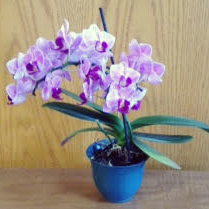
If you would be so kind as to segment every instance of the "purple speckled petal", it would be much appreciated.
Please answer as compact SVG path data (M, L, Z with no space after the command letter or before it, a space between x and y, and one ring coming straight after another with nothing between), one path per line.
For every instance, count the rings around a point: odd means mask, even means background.
M105 46L106 48L111 49L114 45L115 41L115 37L109 33L105 32L106 31L101 31L99 34L99 39L101 44L102 42L103 47ZM103 44L104 42L104 46Z
M17 71L18 65L17 58L14 58L10 60L6 63L6 66L9 72L14 75Z
M156 62L154 62L153 65L153 70L159 77L163 77L162 76L165 70L165 66L163 64Z
M81 100L81 105L86 104L87 103L87 99L84 93L82 92L79 96Z
M17 91L16 90L16 86L13 84L9 84L8 86L7 84L6 91L6 92L10 98L11 99L13 99L16 95Z
M118 102L120 98L117 90L113 89L110 88L110 90L108 94L107 95L106 100L106 104L108 108L112 109L117 110L118 106Z
M141 90L137 89L132 96L135 101L139 101L143 99L145 96L147 92L147 89L145 88L141 88L139 89Z
M19 92L22 92L24 94L31 94L35 86L35 81L29 78L29 77L27 78L25 77L23 78L17 82L17 86L19 90Z
M63 78L70 82L71 80L71 78L69 72L65 70L57 70L53 72L52 73L52 77L60 77L60 79Z
M48 86L44 86L46 87L43 87L41 94L42 92L42 99L45 101L49 100L51 96L51 88L48 87Z
M113 81L112 80L109 74L105 76L103 80L103 82L102 89L106 90L110 85Z
M96 52L97 51L101 53L106 52L108 46L106 42L102 42L102 43L99 41L97 41L95 45Z
M71 80L71 79L70 75L68 71L63 71L63 75L66 80L70 82Z
M22 94L18 95L13 99L12 100L12 104L16 105L21 104L25 102L25 95L20 95Z
M106 103L103 105L103 111L109 113L114 112L118 109L117 108L116 106L112 106L108 107Z
M121 81L121 77L124 76L124 68L123 64L114 64L116 65L111 65L110 72L111 79L115 82L118 83Z
M78 50L78 48L82 41L82 37L81 36L77 36L75 40L73 42L70 48L70 52L73 53L74 53L77 48Z
M57 34L57 36L64 36L66 33L67 35L67 33L69 29L69 23L67 19L64 19L64 22L61 27Z
M131 107L132 110L137 111L141 106L141 101L138 101L136 104Z
M22 79L24 76L24 72L22 68L18 68L16 74L14 75L14 79L17 80Z
M131 83L135 83L134 84L138 82L140 77L140 73L136 71L131 68L126 68L125 72L126 82L127 83L128 82L129 86ZM129 81L126 80L129 79Z
M60 88L52 88L52 98L56 99L57 100L62 100L60 97L60 95L62 92Z
M132 80L129 76L126 80L126 84L125 87L126 87L132 84Z
M79 66L78 70L78 74L80 78L80 79L85 80L88 73L90 69L90 64L91 64L89 60L87 59L85 59L81 62L83 63Z
M129 47L129 52L131 56L140 56L141 55L141 51L138 43L137 40L134 39L130 42Z
M97 25L95 24L91 25L90 25L89 29L84 29L83 32L83 41L85 45L90 47L92 47L90 48L95 47L95 42L99 40L98 34L100 31Z
M101 45L102 45L102 51L105 52L108 46L106 42L104 40Z
M52 65L49 59L47 58L45 58L44 61L43 65L43 69L42 70L46 72L49 72L51 70L52 66Z
M59 76L53 76L51 80L52 87L55 88L59 88L61 84L62 78Z
M152 53L152 49L151 45L145 44L140 44L141 53L144 55L149 56L147 57L151 57Z
M11 84L6 87L6 91L8 95L9 104L13 104L16 105L23 103L25 100L25 95L23 93L19 92L17 86L13 85L15 84Z
M162 81L161 77L159 77L154 71L149 77L148 79L149 83L153 85L157 85L161 83Z
M29 62L26 66L27 72L29 75L32 75L37 72L35 71L33 65L30 63Z
M124 62L128 63L129 61L127 55L123 52L122 54L121 52L120 59L119 57L120 62ZM130 67L130 66L129 65L129 67Z
M130 102L126 100L125 100L122 106L122 107L119 108L118 111L123 114L128 114L129 110L129 108Z
M62 37L58 37L55 39L55 43L58 47L57 50L62 49L64 46L64 38Z

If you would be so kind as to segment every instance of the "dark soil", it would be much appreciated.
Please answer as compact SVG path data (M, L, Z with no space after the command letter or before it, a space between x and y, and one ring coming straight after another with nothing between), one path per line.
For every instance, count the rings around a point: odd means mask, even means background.
M139 163L148 159L148 157L145 153L140 150L133 144L130 145L130 159L128 159L128 153L125 147L121 147L115 144L111 144L104 146L106 147L102 147L97 143L95 143L94 148L94 156L91 158L94 160L101 163L112 166L118 166L131 165Z

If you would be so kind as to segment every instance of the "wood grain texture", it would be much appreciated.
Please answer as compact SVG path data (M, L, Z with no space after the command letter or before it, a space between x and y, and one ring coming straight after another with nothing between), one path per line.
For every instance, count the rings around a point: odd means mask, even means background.
M144 177L141 189L137 193L130 202L123 204L112 204L104 201L94 186L89 169L28 169L0 169L0 209L32 209L36 208L43 209L52 209L56 208L69 209L78 209L85 208L94 209L98 208L103 209L130 209L174 209L178 208L191 209L208 209L209 201L209 172L197 172L185 171L181 172L173 171L146 171Z
M29 97L25 104L14 107L8 106L4 89L7 84L11 82L11 77L6 71L5 65L6 61L16 56L19 51L25 52L30 45L35 43L36 38L42 36L52 40L65 17L70 21L71 30L78 32L87 27L92 23L97 23L101 28L101 23L98 8L103 6L109 31L115 35L117 39L114 50L116 61L121 51L127 50L128 44L132 38L136 38L139 42L149 43L153 45L153 58L166 65L166 72L164 76L162 85L154 87L148 85L148 93L142 104L141 110L136 113L130 114L130 120L140 116L151 115L176 115L200 120L209 123L209 110L208 106L209 98L208 90L209 86L209 58L209 29L208 25L209 19L209 0L203 0L94 0L15 0L0 0L0 78L0 99L0 167L52 168L58 168L75 167L80 168L89 166L85 156L85 148L93 141L104 136L95 133L91 133L78 136L62 149L60 145L61 140L69 133L78 128L93 126L90 124L69 118L41 107L42 102L39 95L35 98ZM178 134L194 134L194 139L191 143L182 145L163 145L153 144L154 147L181 165L183 169L196 170L209 170L209 136L199 130L164 127L150 127L142 130L160 133ZM72 84L64 86L78 93L82 90L78 80ZM147 168L166 168L152 160L149 160Z

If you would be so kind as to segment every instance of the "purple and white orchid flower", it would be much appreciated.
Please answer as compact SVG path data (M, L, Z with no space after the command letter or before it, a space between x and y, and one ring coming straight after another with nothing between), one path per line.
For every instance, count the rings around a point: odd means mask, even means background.
M152 61L151 54L152 56L152 49L150 45L146 44L139 44L135 39L130 42L129 47L129 52L128 56L124 53L122 53L120 57L120 61L128 63L128 66L134 69L140 73L140 82L146 82L146 81L153 85L155 85L161 83L162 81L161 77L162 77L165 70L165 66L163 64Z
M14 80L22 79L23 78L25 73L24 72L23 63L23 59L25 55L23 53L19 53L17 58L14 58L10 60L6 63L6 66L8 70L13 76Z
M16 85L12 84L8 85L6 90L10 104L18 104L24 102L27 94L32 93L37 88L41 90L42 99L46 101L51 98L60 100L61 91L60 87L62 79L71 80L69 73L66 71L66 67L72 63L78 66L78 74L82 82L82 93L79 95L84 105L88 100L92 102L94 100L96 92L101 92L104 100L103 110L106 112L112 112L117 111L126 114L131 110L139 110L141 102L147 91L139 85L143 82L148 82L153 85L158 84L163 80L161 78L165 70L165 66L160 63L154 62L151 57L152 53L152 49L150 45L146 44L139 44L136 40L132 40L129 45L129 54L122 53L120 57L120 63L107 67L108 58L113 55L111 51L115 41L115 37L105 31L101 31L96 24L90 25L89 29L84 29L81 33L69 32L69 24L66 19L59 30L54 41L38 38L35 44L28 49L27 54L19 53L18 57L7 62L7 68L16 82Z
M97 91L104 90L104 91L108 88L110 84L109 75L106 75L106 65L101 66L95 65L93 65L93 67L88 59L84 59L79 67L78 72L80 79L84 80L83 81L83 92L80 96L84 104L87 100L92 101L94 100L94 93Z
M89 59L93 62L98 64L99 60L107 59L112 56L112 54L111 50L115 42L115 37L112 35L104 31L100 31L100 30L96 24L92 24L88 29L84 29L82 33L82 42L79 47L82 54L83 55L87 55Z
M6 91L8 96L8 104L15 105L17 105L23 103L25 101L27 93L28 94L32 94L33 90L35 86L35 81L29 78L23 77L22 79L18 80L17 79L16 85L14 84L10 84L6 87Z
M129 68L126 62L123 62L119 64L112 65L110 69L110 76L112 80L112 82L109 89L103 109L106 112L112 112L117 111L121 113L126 114L128 113L130 109L134 110L138 110L140 106L140 102L145 95L146 93L146 89L138 88L138 84L140 77L140 73L131 68Z
M47 75L45 79L46 80L41 83L40 82L39 88L42 88L42 99L45 101L49 100L51 97L57 100L61 100L60 96L61 92L60 86L63 78L70 82L71 80L71 78L68 72L63 70L57 70L55 71L47 74Z

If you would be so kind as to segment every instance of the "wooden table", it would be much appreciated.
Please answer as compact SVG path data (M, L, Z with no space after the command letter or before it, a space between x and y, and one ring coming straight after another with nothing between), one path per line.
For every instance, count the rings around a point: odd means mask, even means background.
M113 204L105 202L98 193L95 188L92 181L90 169L22 169L0 169L0 209L32 209L36 208L41 209L82 209L86 208L91 209L152 209L209 209L209 172L165 171L145 171L144 180L141 188L131 202L120 204Z

